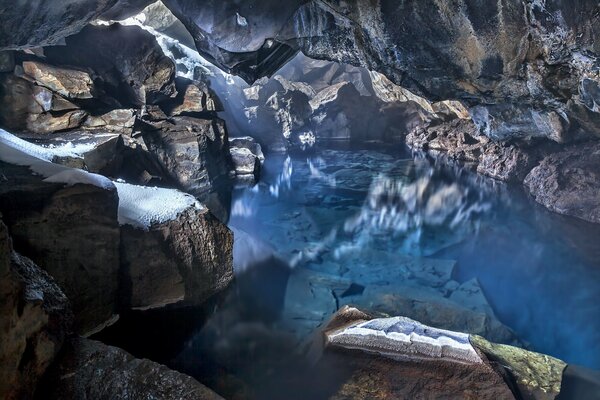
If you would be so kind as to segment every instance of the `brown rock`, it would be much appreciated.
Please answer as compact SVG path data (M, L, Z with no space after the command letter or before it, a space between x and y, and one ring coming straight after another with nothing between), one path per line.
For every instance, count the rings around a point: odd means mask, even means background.
M6 400L31 398L38 381L59 350L69 330L72 319L67 298L51 277L27 258L13 252L6 226L0 220L0 393L0 397Z
M47 88L54 92L71 99L89 99L94 97L92 93L94 89L94 85L92 79L88 73L83 71L52 66L44 63L33 61L27 61L23 62L23 72L38 84Z
M138 359L123 350L94 341L81 338L76 338L69 341L49 371L43 387L38 391L41 398L48 399L124 399L189 400L218 400L222 398L192 378L146 359Z
M84 128L93 129L101 129L112 132L128 133L132 132L136 116L134 110L130 109L116 109L101 115L88 117L83 125Z
M220 222L205 208L198 210L192 205L173 220L151 226L148 231L127 225L121 226L121 255L123 267L124 291L122 295L123 306L135 309L153 308L182 301L186 304L200 304L208 298L226 287L233 277L233 235L225 225Z
M174 101L174 108L167 107L169 116L177 116L186 113L198 113L222 111L223 109L217 98L203 82L195 82L182 78L176 78L175 82L178 94Z
M81 184L70 186L44 182L40 176L34 176L28 168L0 163L0 170L7 179L0 187L0 209L11 232L16 250L24 253L55 278L65 292L72 304L75 317L75 330L80 333L89 334L101 328L115 318L117 297L119 258L119 231L117 219L118 198L116 192L91 185Z

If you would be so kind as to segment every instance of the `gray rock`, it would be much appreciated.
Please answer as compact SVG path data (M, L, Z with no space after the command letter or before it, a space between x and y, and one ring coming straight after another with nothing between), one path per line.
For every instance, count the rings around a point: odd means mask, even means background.
M11 72L13 71L15 67L14 54L12 51L0 51L0 72L4 73L5 72Z
M64 399L68 398L79 399L107 399L126 398L130 399L185 400L218 400L222 398L191 377L169 369L164 366L146 359L138 359L121 349L105 345L96 341L79 338L73 338L66 345L60 356L48 372L44 385L39 391L46 399Z
M561 151L545 156L537 167L533 168L524 181L525 186L535 200L554 212L569 215L592 222L600 223L600 198L599 194L600 182L600 145L597 141L589 143L583 143L566 147Z
M234 171L237 176L247 176L251 177L252 181L257 181L260 177L260 171L262 163L265 159L260 146L252 137L240 137L238 138L230 138L229 141L230 152L234 167Z
M76 33L86 25L115 4L117 0L72 0L59 6L55 3L50 3L39 0L29 0L17 3L9 1L1 1L0 9L0 49L22 49L57 44L65 37Z
M31 398L38 382L58 352L66 336L69 332L72 316L67 298L53 279L30 260L13 251L6 226L0 220L0 316L0 389L0 397L7 399L24 399Z

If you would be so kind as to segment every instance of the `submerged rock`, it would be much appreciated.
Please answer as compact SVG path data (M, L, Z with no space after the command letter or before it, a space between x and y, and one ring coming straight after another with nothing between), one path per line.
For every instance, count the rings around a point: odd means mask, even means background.
M58 352L66 336L69 332L72 319L68 300L54 280L30 260L13 251L6 226L0 220L0 316L0 389L0 397L7 399L26 399L31 398L38 381Z
M566 147L561 151L545 156L537 167L533 168L524 181L526 187L531 195L539 202L551 210L559 213L573 216L591 222L600 223L600 143L592 142Z
M222 398L191 377L169 369L164 366L146 359L138 359L121 349L105 345L96 341L80 338L75 338L68 341L60 355L49 371L39 392L40 396L46 399L86 398L91 399L112 399L121 398L169 400L173 399L188 400L218 400Z

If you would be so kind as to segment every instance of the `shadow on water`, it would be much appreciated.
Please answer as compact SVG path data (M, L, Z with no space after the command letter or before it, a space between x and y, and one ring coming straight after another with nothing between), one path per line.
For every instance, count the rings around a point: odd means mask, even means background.
M193 376L228 398L285 399L328 398L351 373L349 367L327 358L315 366L305 355L315 331L340 307L348 303L369 311L408 316L432 326L480 334L494 341L522 345L594 369L600 369L600 227L550 213L530 200L519 187L511 187L473 174L464 168L390 147L331 149L267 158L260 184L234 190L229 225L235 232L234 257L236 280L227 291L203 308L127 314L115 326L102 333L102 339L131 351L136 356L148 357Z

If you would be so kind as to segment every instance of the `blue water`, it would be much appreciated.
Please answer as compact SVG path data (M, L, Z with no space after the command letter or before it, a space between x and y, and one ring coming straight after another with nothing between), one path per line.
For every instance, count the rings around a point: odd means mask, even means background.
M453 302L479 312L483 310L513 332L514 338L491 334L491 339L514 343L584 366L600 369L600 230L598 226L548 212L525 195L520 187L511 187L476 175L463 168L423 157L416 157L396 147L366 150L323 150L311 154L271 157L266 162L261 183L253 188L240 189L234 195L230 226L244 231L259 242L258 248L251 251L237 243L236 262L239 274L256 255L270 251L290 266L292 276L303 273L339 277L370 296L385 296L386 291L394 292L396 287L410 287L407 297L422 297L437 303L436 296L448 298L436 280L415 279L411 275L386 272L400 268L395 261L404 256L423 264L428 260L455 261L450 278L460 285L476 278L487 305L455 297ZM328 312L327 304L300 298L312 312ZM361 300L361 295L351 295L348 303L368 308L377 302ZM302 313L297 306L287 307L291 297L288 292L280 318L286 320L285 312ZM401 313L406 310L391 305L382 311ZM421 197L412 192L423 190ZM292 329L302 334L304 329Z
M176 315L171 311L158 318L159 322L145 321L146 316L123 317L125 332L140 331L135 343L116 343L140 357L148 357L191 375L228 398L251 399L327 399L347 377L343 365L314 364L307 351L320 326L341 306L348 303L369 312L408 316L435 327L477 333L495 341L522 346L563 359L568 362L600 370L600 226L549 212L529 198L519 186L512 187L474 174L467 168L411 153L399 146L351 148L321 149L306 153L267 156L259 185L238 187L234 192L229 225L235 232L234 259L236 278L232 285L208 311L188 310Z

